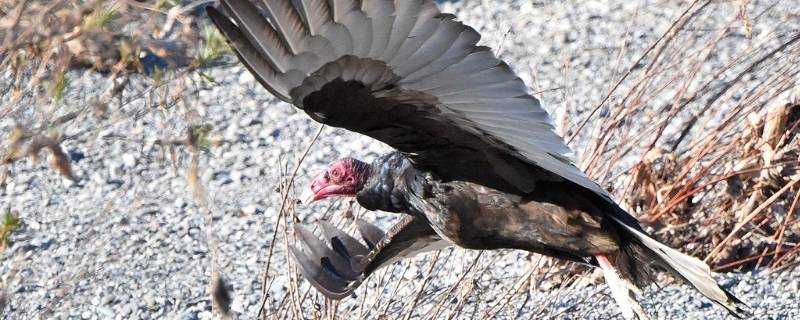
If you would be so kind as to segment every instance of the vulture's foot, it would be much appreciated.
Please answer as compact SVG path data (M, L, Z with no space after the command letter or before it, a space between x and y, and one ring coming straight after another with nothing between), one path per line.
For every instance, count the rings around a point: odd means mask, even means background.
M369 248L343 231L324 221L320 221L319 226L325 240L321 240L311 231L299 224L295 224L295 234L306 250L305 252L296 246L290 249L300 265L302 274L315 288L329 298L334 299L341 299L352 293L361 283L365 277L364 272L366 265L365 261L370 252ZM369 246L382 237L382 231L377 228L364 230L359 226L359 230Z

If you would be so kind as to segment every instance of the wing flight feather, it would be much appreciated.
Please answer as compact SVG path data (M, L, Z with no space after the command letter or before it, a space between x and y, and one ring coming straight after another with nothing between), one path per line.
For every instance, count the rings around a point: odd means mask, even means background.
M361 220L356 220L359 232L366 243L366 246L340 229L327 222L320 223L324 239L320 239L309 230L299 224L295 224L295 232L302 246L290 248L300 266L301 271L311 284L327 297L334 299L340 299L352 293L370 275L380 268L402 259L411 257L424 252L441 249L450 245L446 241L441 239L424 219L407 215L385 232L371 223Z
M491 182L501 180L512 189L522 194L533 191L537 180L565 179L607 198L608 194L571 163L571 151L555 131L546 112L508 65L494 56L489 48L476 45L481 36L473 29L455 20L454 16L441 13L431 0L266 0L266 18L246 0L222 0L223 5L235 22L214 20L223 29L237 29L224 33L234 45L239 55L264 86L281 99L305 109L315 120L366 134L383 141L408 154L416 164L446 178ZM461 157L455 166L451 165L453 156Z

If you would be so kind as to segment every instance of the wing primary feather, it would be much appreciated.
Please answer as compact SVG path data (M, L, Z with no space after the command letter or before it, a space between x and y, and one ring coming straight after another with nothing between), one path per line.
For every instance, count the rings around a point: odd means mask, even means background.
M320 264L318 264L309 257L300 249L295 246L291 246L290 250L300 265L301 274L319 291L327 297L334 299L340 299L350 294L351 290L348 290L348 283L331 272L327 270Z
M392 30L392 26L395 20L394 12L395 8L392 1L362 1L362 10L371 21L372 25L372 43L370 51L367 56L371 58L379 58L387 46Z
M396 39L401 43L395 48L387 49L387 53L391 53L391 58L386 60L389 65L395 66L406 61L411 58L413 53L432 36L441 21L434 18L440 14L437 5L427 1L421 3L416 11L411 14L414 16L413 22L407 23L412 25L408 31L399 33L398 36L403 36L403 39Z
M368 248L367 248L357 240L341 230L332 225L326 221L320 221L319 224L324 235L331 243L333 246L333 240L338 239L346 250L348 256L351 257L358 255L366 256L369 252Z
M310 251L312 256L316 258L322 263L326 261L331 264L331 268L337 270L336 274L344 279L349 281L357 279L359 274L352 269L350 262L328 247L328 246L309 230L299 224L295 224L295 232Z
M407 1L400 1L396 2L394 23L391 28L390 36L380 60L385 61L390 61L394 56L398 49L407 38L409 33L416 23L418 16L415 14L419 12L421 4L419 0L409 0Z
M264 57L264 59L270 62L275 70L281 73L285 73L289 68L285 65L288 53L283 45L277 32L264 17L259 14L259 10L251 3L247 0L223 0L221 3L236 21L240 30L250 42Z
M302 19L304 20L306 27L310 35L315 36L320 34L320 29L331 17L330 9L325 0L292 0L292 4L294 5Z
M362 237L367 243L367 244L370 249L374 249L376 246L384 238L385 234L381 229L363 220L359 219L355 222L357 223L357 228Z
M289 2L280 0L267 0L263 1L269 19L281 38L283 42L292 54L298 54L302 51L303 41L305 38L305 27L301 18Z
M446 50L438 55L435 60L429 62L427 65L420 67L415 71L410 73L403 81L413 82L437 73L454 64L464 59L467 55L471 53L475 45L480 39L480 35L473 29L458 22L448 22L451 23L458 23L461 30L453 42L446 47Z
M341 22L345 15L351 11L356 9L360 7L355 0L328 0L329 5L331 9L332 13L333 20L336 22Z
M234 50L247 69L252 73L262 86L275 96L284 101L290 101L289 89L280 86L277 72L273 68L272 63L264 59L235 25L223 14L213 7L207 7L207 13L214 24L221 30L223 34L235 50Z

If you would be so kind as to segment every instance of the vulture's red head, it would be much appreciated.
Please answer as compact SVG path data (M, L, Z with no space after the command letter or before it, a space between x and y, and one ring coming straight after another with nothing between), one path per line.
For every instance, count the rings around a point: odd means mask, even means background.
M355 196L365 185L369 172L369 165L361 161L350 158L345 158L332 163L325 171L325 172L314 180L308 189L303 192L302 201L306 204L322 199L335 196Z

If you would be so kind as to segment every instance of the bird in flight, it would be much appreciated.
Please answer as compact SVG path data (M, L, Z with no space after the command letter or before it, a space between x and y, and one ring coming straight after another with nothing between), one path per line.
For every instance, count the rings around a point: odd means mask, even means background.
M520 249L601 268L622 315L628 319L647 319L647 314L636 301L634 291L655 281L652 270L664 269L737 317L747 315L740 300L716 284L706 263L671 248L654 239L598 185L573 164L570 149L555 132L549 115L507 64L496 57L488 47L478 45L480 34L451 15L441 12L432 0L222 0L219 8L209 7L207 13L231 44L243 64L268 91L281 100L293 104L320 123L361 133L390 145L396 150L369 163L348 157L335 162L307 189L310 201L333 197L354 197L363 208L403 214L403 218L386 232L362 220L357 223L363 242L325 222L321 223L322 240L300 224L294 227L303 248L291 248L306 279L328 298L340 299L349 295L374 271L396 260L453 245L470 249Z

